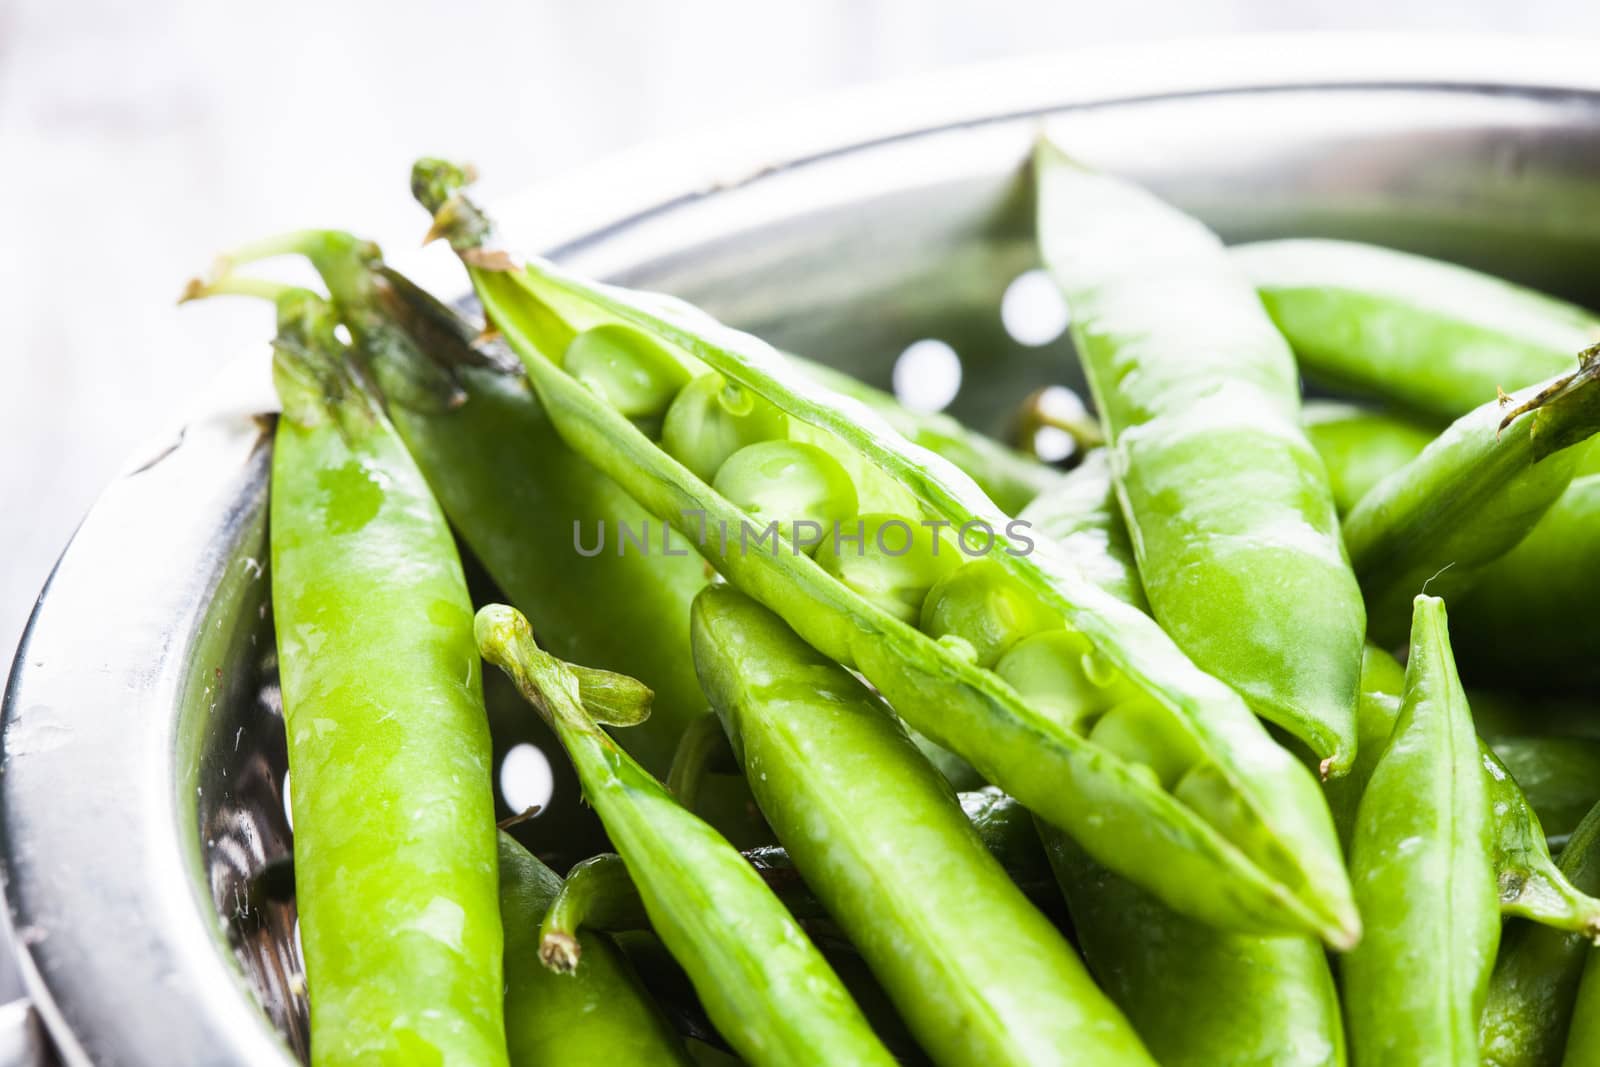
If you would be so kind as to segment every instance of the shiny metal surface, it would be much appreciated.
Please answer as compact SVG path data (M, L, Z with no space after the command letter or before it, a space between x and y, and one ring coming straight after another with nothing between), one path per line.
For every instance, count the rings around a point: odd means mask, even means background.
M1235 238L1290 232L1361 237L1460 259L1593 302L1600 237L1600 71L1583 49L1530 44L1511 49L1398 42L1257 42L1160 47L1031 63L863 95L734 135L641 153L495 205L510 239L588 272L681 295L773 340L887 383L895 356L914 340L937 337L961 354L965 382L952 410L990 428L1033 387L1074 380L1064 341L1029 348L1009 338L997 312L1004 287L1035 263L1025 157L1043 124L1087 160L1145 181ZM257 874L288 852L282 731L272 683L272 642L264 573L267 442L246 401L200 418L110 486L72 542L41 598L11 674L5 705L0 837L9 912L37 1007L67 1062L142 1065L290 1062L305 1040L292 905ZM498 746L517 740L526 717L495 714ZM561 767L557 806L571 799L571 778Z

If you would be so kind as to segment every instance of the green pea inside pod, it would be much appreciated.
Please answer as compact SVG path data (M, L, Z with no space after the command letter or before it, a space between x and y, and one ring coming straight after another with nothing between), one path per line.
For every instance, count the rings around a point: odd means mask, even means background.
M1172 790L1199 761L1203 755L1196 744L1185 734L1174 730L1171 714L1142 694L1112 708L1096 721L1088 736L1089 740L1147 771L1162 788Z
M1251 816L1234 783L1230 781L1224 771L1213 762L1203 761L1194 763L1173 788L1173 795L1230 840L1239 840L1249 833L1252 826Z
M1058 627L1027 636L1011 647L995 664L995 672L1031 705L1072 729L1082 733L1091 721L1114 707L1139 697L1139 690L1105 664L1090 642L1078 632Z
M680 358L663 344L641 331L617 323L592 328L577 335L569 344L563 357L562 366L569 375L603 398L620 413L648 427L666 412L676 396L690 383L691 374Z
M958 639L972 648L976 664L990 669L1014 644L1035 633L1063 627L1062 619L992 558L970 559L947 575L931 590L922 607L920 630L934 639Z
M755 443L786 438L788 426L787 416L763 397L737 384L728 382L719 374L712 372L698 376L679 392L666 412L661 437L663 449L705 482L712 482L716 473L736 451Z
M845 520L828 532L814 557L822 568L869 601L908 623L916 626L929 591L946 576L964 563L959 548L919 520L888 514L876 513Z
M841 465L824 450L811 444L786 439L751 444L735 452L718 470L713 481L714 490L762 524L776 524L780 536L791 543L797 552L812 552L835 525L857 514L858 500L854 484Z

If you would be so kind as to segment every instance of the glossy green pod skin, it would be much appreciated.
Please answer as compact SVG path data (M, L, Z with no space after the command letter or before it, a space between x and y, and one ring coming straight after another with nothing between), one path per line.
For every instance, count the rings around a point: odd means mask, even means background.
M1482 1059L1486 1067L1555 1067L1560 1063L1585 962L1592 941L1584 936L1519 920L1506 924L1479 1027ZM1561 871L1580 891L1600 895L1600 806L1596 807L1579 823L1561 857Z
M572 975L555 975L539 961L539 925L561 890L562 879L504 833L498 838L501 916L505 932L505 1016L511 1067L539 1067L546 1064L577 1063L685 1067L692 1063L683 1043L641 985L626 957L602 934L584 932L582 960Z
M333 333L333 311L309 293L290 293L280 301L274 372L284 410L275 433L270 496L273 601L293 794L295 878L310 1000L312 1064L444 1062L483 1065L507 1064L490 739L464 576L446 520L398 436L354 374Z
M985 847L1029 899L1046 905L1059 902L1059 893L1030 814L1013 800L992 787L957 793L958 803ZM649 922L631 880L622 886L615 874L621 858L605 853L573 866L543 928L543 940L560 939L586 923L613 933L642 929ZM807 885L784 847L772 843L740 850L792 914L805 920L824 919L828 914ZM721 730L720 723L713 714L707 718ZM551 944L552 954L562 951L560 946Z
M1600 473L1576 477L1521 542L1481 571L1474 586L1451 608L1463 663L1469 664L1472 681L1527 689L1594 693L1600 682L1600 629L1591 623L1595 603L1600 603Z
M1062 832L1041 822L1037 828L1068 904L1081 949L1099 983L1125 1013L1162 1067L1222 1067L1229 1064L1344 1064L1344 1031L1331 969L1322 947L1309 938L1247 936L1231 933L1177 914L1147 893L1096 863ZM1036 536L1052 538L1067 556L1108 591L1143 609L1145 601L1103 448L1096 449L1055 488L1039 496L1020 516L1033 522ZM1345 788L1352 775L1325 783L1329 789Z
M1240 930L1314 932L1333 945L1347 946L1360 936L1328 814L1311 775L1267 735L1237 695L1192 665L1152 620L1093 586L1051 551L1032 552L1028 540L1007 530L1008 519L950 464L904 440L871 411L794 373L768 345L720 325L682 302L590 283L540 261L521 264L482 246L488 223L461 191L460 168L425 160L414 171L413 188L465 261L489 316L517 352L565 440L630 490L652 513L687 530L742 530L748 517L668 456L630 421L561 372L556 360L576 329L619 320L666 342L785 411L795 432L832 442L836 459L853 464L852 475L887 483L925 519L956 527L981 521L997 532L994 559L1059 616L1063 633L1083 643L1080 671L1104 685L1131 686L1161 723L1170 749L1193 755L1186 774L1170 790L1135 758L1095 743L953 649L906 624L790 551L740 551L710 535L699 547L732 584L773 610L824 655L865 675L909 725L968 760L981 774L1036 812L1070 830L1098 860L1147 886L1179 910Z
M1600 1063L1600 949L1591 946L1587 953L1587 957L1577 992L1562 1063L1563 1067L1594 1067Z
M1293 937L1266 938L1234 934L1178 916L1147 893L1095 863L1063 833L1041 823L1047 851L1067 899L1078 941L1101 987L1123 1011L1162 1067L1226 1067L1230 1065L1343 1065L1347 1060L1337 991L1326 954L1317 941Z
M1498 390L1512 392L1574 370L1576 353L1600 340L1600 319L1584 309L1488 275L1436 260L1355 242L1298 239L1261 242L1232 249L1233 259L1253 282L1270 316L1294 349L1300 367L1312 379L1384 402L1399 404L1434 420L1448 422L1496 399Z
M1502 915L1525 917L1557 929L1600 934L1600 901L1571 882L1553 860L1539 814L1520 784L1487 743L1480 740L1480 764L1493 825L1495 875ZM1341 780L1325 783L1335 820L1348 850L1359 804L1400 717L1405 672L1391 655L1369 644L1365 654L1360 712L1360 753L1351 773Z
M1434 430L1418 422L1392 414L1329 401L1307 401L1303 407L1302 420L1308 439L1321 457L1327 469L1336 507L1341 517L1347 515L1371 489L1389 475L1415 459L1435 436Z
M505 670L525 696L551 723L578 772L586 798L601 819L640 894L651 925L688 974L714 1025L740 1055L758 1066L842 1063L891 1066L893 1062L828 964L748 862L711 827L687 811L587 716L578 700L577 680L567 666L537 648L526 620L508 606L492 605L480 610L476 622L478 645L485 658Z
M1501 929L1494 864L1494 829L1478 741L1450 650L1443 601L1419 595L1399 720L1359 805L1351 853L1352 877L1366 927L1364 941L1342 959L1342 985L1353 1060L1360 1067L1443 1065L1461 1067L1478 1062L1477 1026Z
M1517 393L1504 404L1494 400L1454 422L1409 463L1368 492L1344 522L1344 539L1368 602L1370 637L1388 647L1403 636L1408 602L1425 586L1454 602L1482 578L1483 569L1519 543L1565 491L1585 450L1579 446L1600 428L1600 358L1585 352L1580 371Z
M1327 471L1301 429L1297 372L1292 354L1214 233L1136 186L1090 171L1044 140L1035 151L1040 251L1071 310L1071 332L1101 419L1120 500L1153 615L1197 665L1238 690L1256 712L1307 743L1331 777L1344 773L1355 756L1357 691L1366 618L1361 593L1344 552Z
M696 665L709 699L722 720L759 804L798 868L868 962L924 1049L945 1067L1007 1065L1151 1063L1129 1025L1094 985L1078 957L991 856L947 785L878 700L844 669L817 653L771 612L725 585L702 591L695 604L692 627Z

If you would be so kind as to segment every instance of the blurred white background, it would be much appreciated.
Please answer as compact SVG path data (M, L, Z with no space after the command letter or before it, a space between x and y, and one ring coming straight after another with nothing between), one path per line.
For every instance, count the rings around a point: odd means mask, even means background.
M646 140L738 118L844 86L960 64L1131 39L1239 32L1396 29L1571 34L1600 32L1600 6L1587 0L1148 0L1090 3L865 0L783 4L703 0L675 4L361 0L244 5L206 0L0 0L0 362L0 666L6 662L49 567L96 494L134 448L171 423L226 356L268 336L269 311L235 300L177 310L173 300L183 281L229 244L286 228L334 224L379 237L393 248L416 240L424 221L406 193L407 165L420 152L452 154L478 161L491 194Z

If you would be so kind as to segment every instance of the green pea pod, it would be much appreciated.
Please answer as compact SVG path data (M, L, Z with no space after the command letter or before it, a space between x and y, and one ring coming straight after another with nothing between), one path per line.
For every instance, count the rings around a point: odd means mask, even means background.
M1342 1064L1345 1060L1343 1028L1329 962L1317 942L1306 938L1260 937L1231 933L1177 914L1147 893L1096 863L1064 834L1041 822L1037 827L1069 906L1080 945L1100 984L1127 1015L1158 1061L1167 1067L1214 1067L1229 1064ZM1142 608L1145 602L1103 448L1090 452L1060 486L1040 496L1022 514L1041 536L1054 538L1067 556L1108 591ZM1330 792L1347 789L1353 774L1325 783ZM1358 766L1368 750L1358 748Z
M1443 601L1418 596L1400 718L1361 800L1353 838L1351 865L1357 900L1366 923L1366 938L1342 960L1344 1000L1353 1056L1357 1064L1458 1065L1477 1063L1477 1021L1483 1005L1500 929L1494 862L1494 827L1478 741L1450 649Z
M1327 472L1300 425L1298 378L1292 354L1214 234L1140 188L1081 167L1046 140L1036 150L1039 238L1044 259L1070 306L1072 335L1100 415L1119 496L1153 615L1199 667L1239 690L1255 711L1302 740L1324 763L1324 776L1342 775L1355 757L1357 692L1366 619L1360 590L1346 558Z
M1533 919L1541 924L1594 936L1600 935L1600 901L1572 884L1554 861L1539 816L1515 778L1486 742L1480 741L1480 763L1493 824L1495 872L1502 914ZM1360 753L1350 775L1341 781L1327 783L1330 802L1347 849L1355 829L1357 809L1401 715L1404 671L1389 654L1369 644L1364 661L1362 699L1360 709Z
M567 975L578 969L584 951L579 932L583 928L618 933L650 929L650 920L642 898L620 856L606 852L580 862L571 869L560 891L539 925L538 954L546 968ZM761 846L741 852L793 917L814 922L827 919L827 912L811 892L781 846Z
M1057 469L971 430L952 417L942 413L911 412L899 404L894 397L836 369L790 354L788 359L819 384L837 394L853 398L874 411L907 440L942 457L970 476L983 492L1006 513L1015 515L1041 493L1052 488L1062 476Z
M842 667L818 654L768 610L726 586L711 586L696 599L692 628L697 671L741 761L758 803L798 867L868 962L925 1050L943 1065L1149 1062L1131 1029L1094 985L1076 955L991 856L943 779L916 749L889 711Z
M501 913L505 932L505 1012L510 1061L514 1067L580 1062L687 1067L691 1062L683 1044L644 989L623 954L603 934L583 933L583 962L570 977L553 975L539 960L539 925L562 889L563 880L504 833L498 839Z
M1600 930L1600 901L1578 890L1559 872L1540 822L1544 812L1522 791L1523 777L1509 773L1486 744L1482 756L1486 787L1492 795L1496 842L1496 870L1503 913L1528 917L1557 928L1591 933ZM1103 504L1112 493L1109 472L1091 453L1063 486L1040 498L1023 515L1037 514L1040 532L1067 531L1065 546L1070 556L1112 589L1137 589L1138 578L1126 553L1114 549L1124 538L1120 514ZM1369 644L1364 651L1358 714L1358 755L1348 775L1323 783L1342 844L1348 850L1358 804L1399 717L1405 672L1391 655ZM1600 776L1585 775L1587 749L1568 753L1568 762L1549 782L1534 776L1541 800L1553 805L1559 795L1569 809L1575 796L1592 803ZM1552 744L1583 744L1566 739L1552 739Z
M1561 848L1585 815L1600 799L1600 741L1584 738L1532 736L1499 736L1488 742L1521 788L1544 828L1551 848ZM1473 696L1476 714L1478 697Z
M1341 517L1347 515L1369 491L1386 477L1416 458L1435 435L1431 429L1401 416L1330 401L1308 401L1303 407L1302 420L1308 438L1323 460L1327 469L1336 507Z
M688 650L688 606L705 581L704 564L680 537L665 545L658 536L647 552L591 542L596 530L647 529L650 517L617 485L565 446L520 373L509 373L473 341L477 332L445 306L384 265L377 246L340 231L300 231L246 246L223 258L231 266L279 255L305 255L318 270L386 398L390 418L453 525L506 596L525 614L558 656L636 675L656 693L650 721L618 735L623 746L654 773L665 773L680 732L704 709ZM234 290L226 275L202 287L205 292Z
M961 808L988 850L1027 895L1036 901L1052 897L1059 899L1052 874L1034 828L1032 816L998 788L981 785L963 790L952 782ZM667 786L685 807L693 812L701 781L710 773L710 767L725 755L731 764L735 757L717 716L709 712L685 731ZM782 888L772 881L772 872L794 873L793 863L781 845L744 849L747 857L769 876L769 883L782 894ZM912 742L948 782L950 776L923 744L907 730Z
M1577 991L1563 1059L1563 1067L1593 1067L1600 1062L1600 949L1591 946L1588 951L1580 982Z
M1565 491L1584 450L1578 446L1600 427L1600 349L1584 352L1578 372L1517 393L1504 404L1493 401L1453 423L1414 460L1370 490L1344 522L1344 539L1368 601L1370 634L1380 644L1393 645L1404 631L1404 605L1426 585L1455 600L1481 579L1483 568L1515 546Z
M1221 1067L1246 1064L1329 1065L1347 1062L1339 1002L1327 956L1315 940L1292 937L1265 938L1234 934L1178 916L1148 894L1094 862L1063 833L1041 823L1047 850L1067 898L1080 945L1103 989L1125 1013L1162 1067Z
M537 648L526 619L509 607L492 605L480 610L476 622L478 645L485 658L501 667L555 730L577 771L586 796L626 864L654 929L691 978L711 1020L736 1052L759 1065L834 1063L891 1065L892 1061L827 963L746 860L709 826L685 810L585 714L579 702L576 678L565 664Z
M584 925L616 934L648 928L648 918L636 888L620 873L626 868L615 854L601 854L573 866L541 929L541 945L546 948L546 965L558 970L568 968L582 954L573 933ZM991 855L1030 900L1042 901L1059 894L1030 815L1012 799L992 788L957 794L961 807ZM814 927L829 914L806 884L787 851L780 845L762 845L740 850L794 917L812 922Z
M1467 268L1383 248L1341 240L1272 240L1233 249L1233 258L1255 285L1269 314L1292 346L1301 367L1310 378L1388 403L1398 403L1431 418L1450 421L1495 400L1499 390L1514 391L1574 370L1574 354L1600 340L1600 319L1581 308Z
M464 577L448 527L420 472L340 349L332 309L312 294L291 290L281 297L273 373L284 408L275 436L270 501L273 600L293 791L295 877L310 1002L313 1064L396 1061L507 1064L490 740Z
M970 481L945 461L906 442L869 410L794 374L772 349L676 301L588 283L539 261L517 268L508 256L479 246L488 223L460 193L460 169L424 160L414 174L414 189L463 256L488 314L522 358L536 390L567 442L617 480L658 517L701 532L700 549L734 585L776 612L823 655L863 673L910 725L967 759L988 780L1073 834L1099 860L1144 884L1178 909L1234 928L1316 932L1334 945L1350 945L1360 935L1326 809L1311 777L1259 727L1237 695L1193 666L1150 619L1100 591L1049 550L1037 551ZM1048 607L1068 644L1059 663L1104 700L1130 692L1151 724L1167 782L1149 762L1152 750L1083 737L1083 719L1063 720L976 663L962 641L938 642L857 593L780 540L744 542L751 518L669 456L614 408L561 372L557 357L576 329L602 322L624 322L773 403L797 423L834 440L834 457L886 482L923 510L913 520L988 529L994 543L983 563L998 563L1007 581ZM704 534L719 529L742 543ZM1086 708L1092 721L1106 706Z
M1600 601L1600 474L1576 477L1521 542L1481 571L1474 585L1452 610L1463 662L1470 665L1473 680L1531 689L1594 693L1600 682L1600 630L1592 622L1593 606ZM1600 452L1591 445L1585 461Z
M1479 1028L1483 1063L1489 1067L1553 1067L1560 1062L1590 942L1585 936L1517 920L1505 926ZM1591 894L1600 893L1600 806L1595 807L1580 823L1561 859L1561 871L1578 889Z

